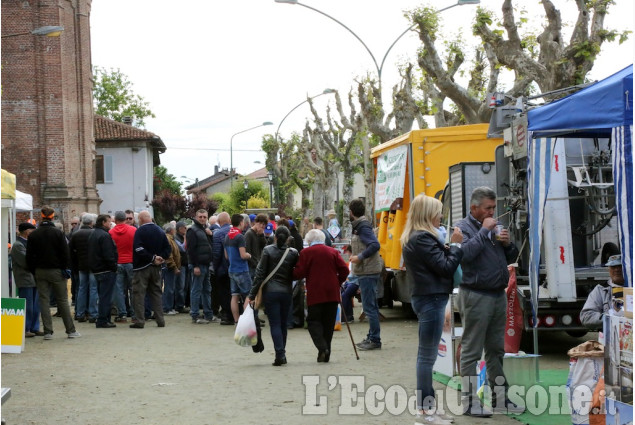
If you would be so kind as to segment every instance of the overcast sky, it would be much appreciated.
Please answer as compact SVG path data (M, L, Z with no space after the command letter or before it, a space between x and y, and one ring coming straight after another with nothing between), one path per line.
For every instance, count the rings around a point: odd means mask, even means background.
M313 96L328 88L338 89L344 100L357 76L376 72L371 57L358 40L337 23L308 8L266 0L219 1L193 0L182 2L163 0L93 0L91 14L92 65L120 69L134 85L134 91L146 99L157 118L146 120L146 129L160 136L169 149L161 157L161 162L172 175L203 179L213 173L214 165L230 168L229 146L232 135L268 121L274 124L236 135L233 140L233 164L239 173L246 174L264 166L265 155L260 149L262 134L274 134L283 117L309 95ZM379 63L392 42L410 25L402 12L429 3L411 0L302 0L303 4L319 9L344 23L364 41ZM606 43L589 78L602 79L633 62L633 40L622 45ZM415 32L405 35L393 48L387 58L382 75L384 94L399 81L395 64L415 59L419 43ZM450 9L442 14L444 32L454 33L462 26L465 39L473 39L470 28L476 7L468 5ZM617 0L605 22L609 28L633 30L633 5L631 0ZM310 112L306 103L286 118L279 132L285 139L294 131L301 131ZM543 12L537 0L521 1L533 16ZM325 115L327 101L333 104L332 95L324 95L315 100L318 110ZM482 0L481 5L499 13L502 0ZM565 9L575 11L574 1L556 0L566 18ZM448 6L454 2L438 0L434 3L437 8ZM385 110L390 111L389 97L384 97Z

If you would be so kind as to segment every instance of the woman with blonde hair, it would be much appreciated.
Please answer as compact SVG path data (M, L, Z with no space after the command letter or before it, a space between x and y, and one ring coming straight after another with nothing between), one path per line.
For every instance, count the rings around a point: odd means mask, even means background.
M444 322L446 305L453 288L453 276L463 256L461 249L462 232L456 226L451 237L451 245L447 247L441 237L442 203L437 199L421 194L413 200L408 211L407 220L401 239L407 279L410 283L412 308L417 315L419 324L419 343L416 367L417 384L416 389L417 411L417 423L443 425L451 423L453 418L436 411L435 394L432 383L432 369L436 359Z

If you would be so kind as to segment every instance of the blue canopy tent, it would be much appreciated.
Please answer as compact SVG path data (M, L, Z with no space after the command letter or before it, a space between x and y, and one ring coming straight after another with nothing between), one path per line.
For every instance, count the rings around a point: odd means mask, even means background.
M556 138L572 137L577 138L610 138L611 144L613 176L623 268L626 286L633 286L632 260L633 250L633 165L632 161L633 107L633 69L631 65L607 78L566 97L529 111L528 116L528 161L527 165L528 181L530 225L529 232L530 252L529 277L534 318L534 327L537 326L537 316L539 281L540 253L545 205L550 184L550 174ZM537 354L537 332L534 332L534 347Z

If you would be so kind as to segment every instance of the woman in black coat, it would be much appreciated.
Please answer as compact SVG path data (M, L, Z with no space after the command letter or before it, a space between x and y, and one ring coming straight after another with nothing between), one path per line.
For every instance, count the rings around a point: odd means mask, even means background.
M408 213L407 220L401 239L407 279L412 283L411 302L419 322L419 346L416 367L417 385L416 389L418 416L422 417L424 423L439 424L450 423L451 417L436 413L435 393L432 384L432 371L437 355L445 318L445 311L449 296L453 289L453 276L459 265L463 255L460 247L463 237L460 230L456 226L451 237L450 247L445 246L439 231L442 217L442 204L438 199L419 194L412 202Z

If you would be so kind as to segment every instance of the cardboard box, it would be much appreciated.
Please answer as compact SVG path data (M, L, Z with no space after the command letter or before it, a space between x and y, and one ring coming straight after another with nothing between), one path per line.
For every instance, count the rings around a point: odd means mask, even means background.
M633 318L633 289L632 287L628 288L625 287L623 292L624 294L624 313L625 317L632 318Z

